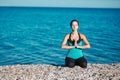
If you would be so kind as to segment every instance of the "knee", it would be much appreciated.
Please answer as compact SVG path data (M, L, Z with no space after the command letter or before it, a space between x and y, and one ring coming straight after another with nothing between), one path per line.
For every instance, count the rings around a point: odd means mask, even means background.
M87 63L85 62L80 66L83 68L87 68Z
M65 65L68 67L72 68L76 65L74 63L69 63Z
M80 66L83 68L87 68L87 65L82 65L84 66Z

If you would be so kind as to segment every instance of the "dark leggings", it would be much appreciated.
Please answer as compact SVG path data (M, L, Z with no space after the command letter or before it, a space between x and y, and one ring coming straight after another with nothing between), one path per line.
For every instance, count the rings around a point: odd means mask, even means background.
M79 59L75 59L67 57L66 56L65 62L66 66L71 68L75 66L76 65L78 65L83 68L87 68L87 60L83 57L77 58Z

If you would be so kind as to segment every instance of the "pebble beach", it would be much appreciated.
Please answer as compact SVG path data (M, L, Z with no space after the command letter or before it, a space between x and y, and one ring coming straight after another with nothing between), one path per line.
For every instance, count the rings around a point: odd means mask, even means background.
M0 80L120 80L120 64L88 64L87 68L82 68L78 66L76 66L72 68L67 67L63 66L56 65L40 64L36 64L24 65L19 64L15 65L12 65L0 66Z

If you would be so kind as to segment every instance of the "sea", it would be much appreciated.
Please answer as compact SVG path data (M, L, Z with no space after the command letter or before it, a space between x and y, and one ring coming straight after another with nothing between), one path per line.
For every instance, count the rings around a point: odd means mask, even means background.
M114 9L116 8L75 8L55 7L0 7L0 66L8 65L25 64L41 64L60 65L64 65L65 63L65 58L67 54L68 50L69 49L63 49L61 48L61 44L66 34L71 33L72 31L70 25L70 21L74 19L78 20L79 21L79 25L78 32L85 35L90 44L91 48L82 50L84 56L87 60L88 63L95 64L105 64L120 63L120 8Z

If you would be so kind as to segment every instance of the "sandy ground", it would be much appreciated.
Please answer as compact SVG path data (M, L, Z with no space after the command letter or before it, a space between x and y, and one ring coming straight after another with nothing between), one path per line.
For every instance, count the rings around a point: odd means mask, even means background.
M5 66L0 66L0 80L120 80L120 64L88 64L88 67L86 68L85 69L78 66L73 67L75 68L70 68L63 66L59 66L43 64L29 65L21 65L17 64L19 65Z

